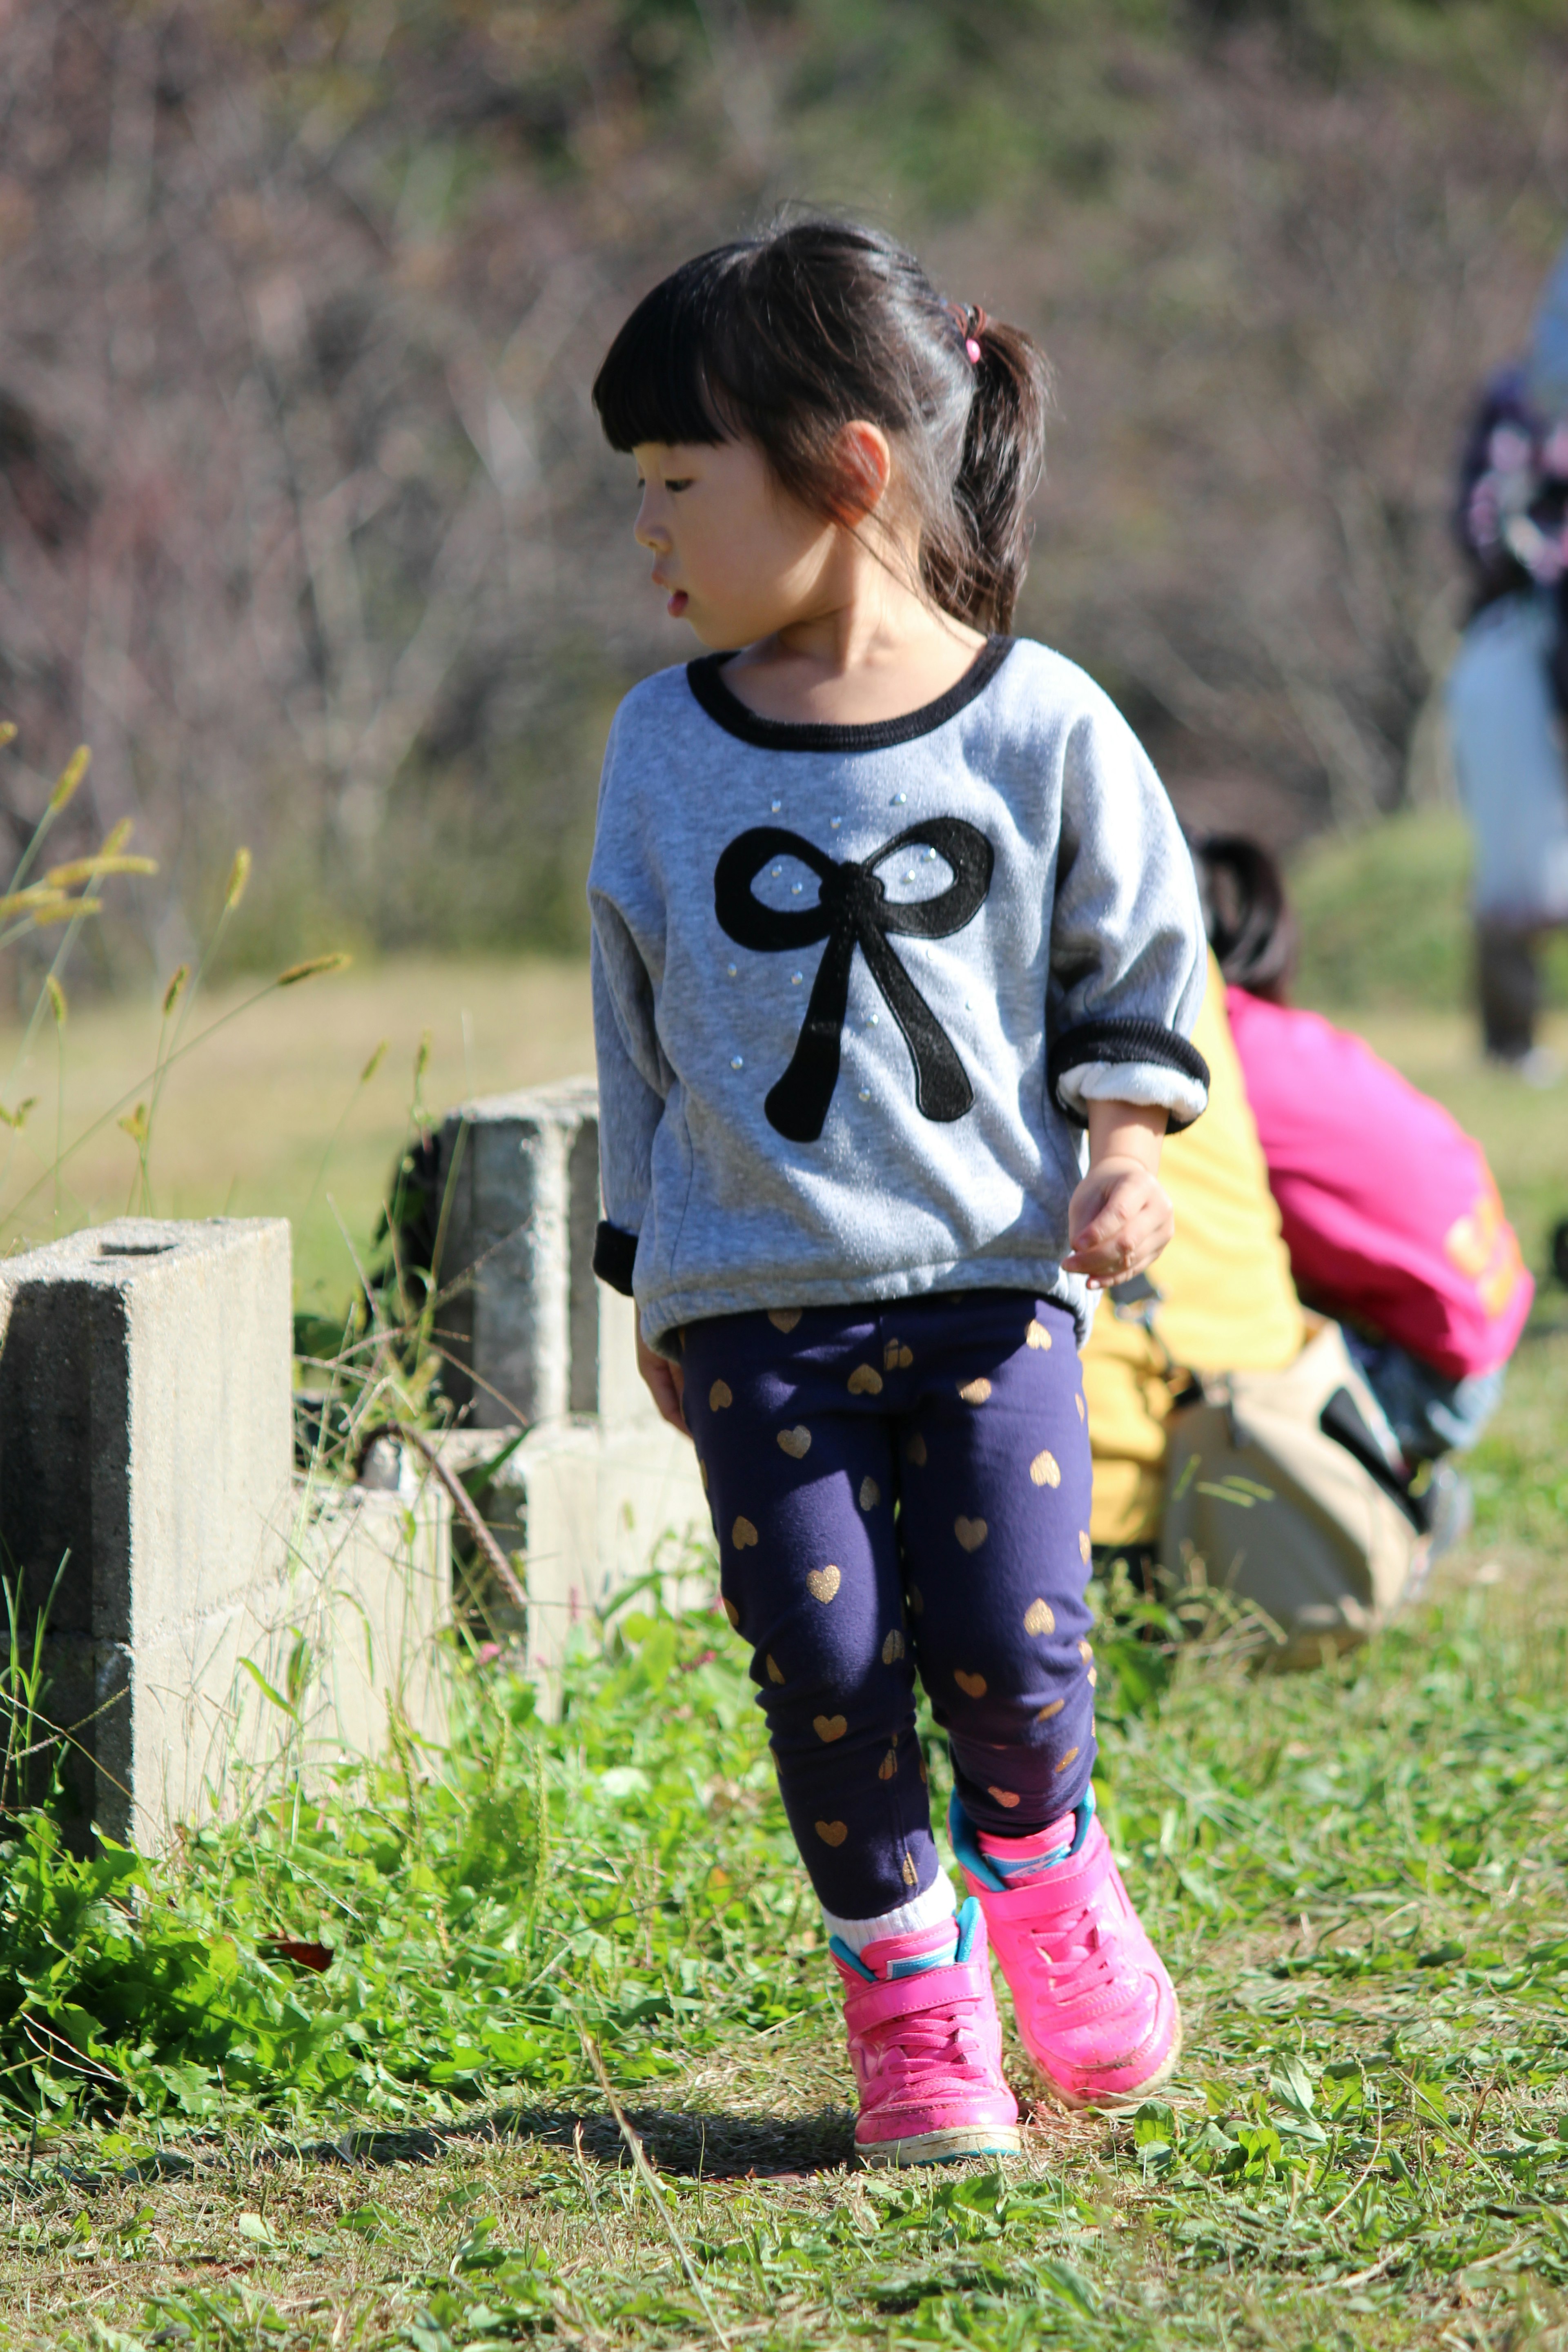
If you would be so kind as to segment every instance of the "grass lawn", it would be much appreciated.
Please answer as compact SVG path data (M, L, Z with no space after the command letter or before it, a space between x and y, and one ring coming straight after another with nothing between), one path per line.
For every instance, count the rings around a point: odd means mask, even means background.
M469 1685L463 1735L425 1781L392 1765L340 1801L300 1807L281 1782L238 1831L206 1833L144 1882L14 1846L0 1887L0 2065L43 2112L0 2144L0 2346L449 2352L508 2344L1152 2347L1568 2347L1568 1300L1543 1291L1496 1429L1472 1459L1478 1526L1425 1606L1360 1655L1313 1675L1259 1681L1217 1646L1184 1654L1162 1696L1146 1696L1149 1652L1101 1636L1101 1804L1131 1884L1177 1974L1188 2023L1185 2062L1169 2095L1119 2120L1041 2113L1020 2161L888 2178L847 2170L852 2116L832 1974L782 1819L740 1650L717 1615L674 1622L624 1609L603 1657L575 1666L562 1722L540 1725L528 1689L491 1676ZM331 1189L359 1234L399 1133L412 1034L436 1030L431 1101L463 1093L459 1008L470 1007L474 1087L586 1066L577 976L427 968L321 982L249 1017L154 1145L160 1203L216 1208L237 1157L253 1171L237 1206L295 1213L309 1280L333 1278L304 1208L321 1140L378 1035L401 1030L402 1081L356 1107ZM1386 1016L1368 1031L1483 1135L1534 1264L1548 1219L1568 1212L1568 1089L1536 1096L1476 1068L1458 1017ZM84 1104L111 1086L114 1014L72 1024ZM335 1955L321 1976L267 1957L274 1937L319 1937Z

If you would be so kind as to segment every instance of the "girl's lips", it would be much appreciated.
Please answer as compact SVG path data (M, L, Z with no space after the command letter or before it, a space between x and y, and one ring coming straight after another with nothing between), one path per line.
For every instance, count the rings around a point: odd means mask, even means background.
M688 592L678 590L670 594L667 602L667 612L670 617L679 618L684 614L689 600Z

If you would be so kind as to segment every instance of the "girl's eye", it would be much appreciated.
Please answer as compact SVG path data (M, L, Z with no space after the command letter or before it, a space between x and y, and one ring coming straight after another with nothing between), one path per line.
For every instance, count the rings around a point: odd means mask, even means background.
M677 494L691 487L694 478L677 478L666 481L664 488L671 494Z

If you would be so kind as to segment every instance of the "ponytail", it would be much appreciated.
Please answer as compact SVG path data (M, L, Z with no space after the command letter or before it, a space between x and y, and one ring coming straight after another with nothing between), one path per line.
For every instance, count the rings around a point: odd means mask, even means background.
M1026 571L1030 535L1027 509L1044 470L1046 422L1050 398L1050 372L1044 353L1032 338L1016 327L988 320L983 310L963 313L966 354L973 352L974 386L953 499L964 531L960 562L948 579L937 572L934 548L927 558L927 583L937 602L956 616L992 632L1008 630Z

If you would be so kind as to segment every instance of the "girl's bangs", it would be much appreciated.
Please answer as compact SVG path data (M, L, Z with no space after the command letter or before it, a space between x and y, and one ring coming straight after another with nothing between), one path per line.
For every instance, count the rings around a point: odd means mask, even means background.
M700 265L689 264L645 297L618 332L594 383L592 396L608 442L616 451L628 452L644 444L714 446L732 437L718 417L706 379L705 289L695 275Z

